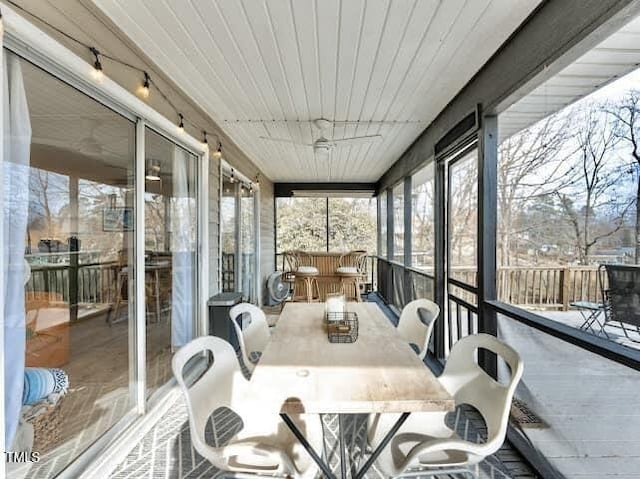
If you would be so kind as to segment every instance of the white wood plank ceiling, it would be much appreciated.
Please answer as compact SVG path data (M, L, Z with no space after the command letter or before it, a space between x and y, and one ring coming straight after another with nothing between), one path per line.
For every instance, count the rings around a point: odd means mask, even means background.
M376 181L523 21L541 0L129 0L92 0L106 15L223 128L269 178L275 181ZM311 143L320 136L310 120L322 118L343 123L333 124L324 135L330 139L379 134L383 139L375 143L334 147L329 158L314 153L311 147L263 140L259 137L283 138L294 142Z
M640 17L633 20L559 73L532 91L501 114L499 118L500 139L505 139L551 114L592 93L611 82L616 80L640 67Z

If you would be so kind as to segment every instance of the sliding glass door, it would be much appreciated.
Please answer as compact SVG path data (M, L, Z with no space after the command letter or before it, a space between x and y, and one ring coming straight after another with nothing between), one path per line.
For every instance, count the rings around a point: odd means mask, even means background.
M196 315L196 285L197 281L196 260L197 235L196 216L196 157L182 148L155 132L147 129L145 137L145 283L147 391L149 395L172 377L171 360L173 352L193 338Z
M241 291L247 300L253 303L257 301L256 290L256 261L257 257L256 250L256 232L255 195L252 187L247 187L243 185L240 189L241 212L240 231L240 245L241 249L240 262Z
M47 478L55 476L134 407L129 385L137 379L130 365L135 355L132 339L135 322L134 291L130 276L134 262L134 217L135 123L6 50L4 116L5 137L4 194L5 315L7 342L4 389L6 402L7 450L19 452L29 447L41 454L39 463L9 464L8 477Z
M221 213L221 283L223 292L232 292L236 291L236 252L238 245L238 223L237 219L238 207L237 189L238 185L235 180L229 175L223 175L220 207Z
M130 423L145 406L142 401L171 380L171 353L194 337L197 330L199 290L198 225L199 202L198 185L199 157L147 127L144 136L136 136L136 116L113 110L11 52L4 50L4 92L3 221L5 366L5 438L8 452L38 451L40 461L8 464L8 477L48 479L57 476L106 433ZM135 204L144 204L144 231L136 230L140 213ZM144 276L142 291L136 289L136 275ZM136 145L136 138L144 139L144 145ZM142 169L145 181L137 177ZM256 269L246 271L249 278ZM145 264L140 272L136 264Z
M220 235L221 247L221 288L223 292L241 292L244 300L253 303L258 302L258 260L257 249L258 241L257 208L257 191L252 183L239 178L229 169L223 168L222 172L221 191Z

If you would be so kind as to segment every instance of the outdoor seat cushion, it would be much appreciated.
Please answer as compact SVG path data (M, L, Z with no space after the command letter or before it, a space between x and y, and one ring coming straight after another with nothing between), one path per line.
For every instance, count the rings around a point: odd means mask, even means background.
M65 394L69 386L69 382L67 374L61 369L51 368L38 368L26 367L24 373L24 385L22 401L23 405L31 405L55 395Z
M357 275L359 270L355 267L342 266L344 267L339 267L336 269L336 273L338 274L353 275Z
M296 271L299 274L319 274L319 269L313 266L299 266Z

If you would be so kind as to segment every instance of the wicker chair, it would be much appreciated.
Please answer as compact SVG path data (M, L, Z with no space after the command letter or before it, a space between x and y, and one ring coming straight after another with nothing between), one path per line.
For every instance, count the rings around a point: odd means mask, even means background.
M314 264L312 255L303 251L297 250L285 252L285 257L296 279L293 290L292 299L296 301L301 299L310 302L319 301L320 295L317 279L319 275L319 270ZM296 290L297 280L302 280L304 287L304 292L301 296Z
M362 282L366 276L366 268L367 252L362 250L356 250L344 254L340 257L339 266L336 271L336 275L340 277L342 292L348 299L351 295L351 291L353 291L353 296L356 301L361 302L360 290Z

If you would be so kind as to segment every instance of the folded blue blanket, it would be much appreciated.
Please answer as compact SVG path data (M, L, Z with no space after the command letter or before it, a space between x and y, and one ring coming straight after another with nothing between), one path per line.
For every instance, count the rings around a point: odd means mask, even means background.
M62 369L50 368L34 368L26 367L24 377L24 385L22 401L23 405L32 405L46 398L55 393L60 394L65 394L69 385L68 375Z

